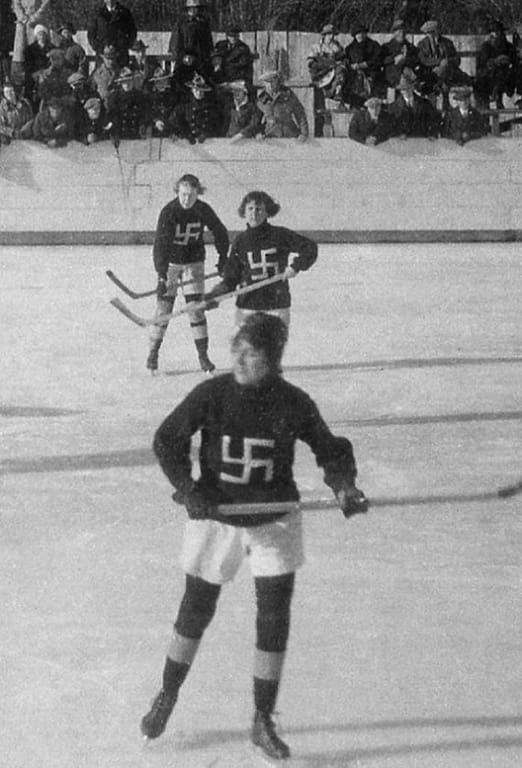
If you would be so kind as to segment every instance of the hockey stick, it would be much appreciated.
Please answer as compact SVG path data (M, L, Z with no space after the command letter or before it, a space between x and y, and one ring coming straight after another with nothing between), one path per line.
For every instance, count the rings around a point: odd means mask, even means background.
M522 492L522 480L512 485L502 487L496 490L473 494L450 494L427 496L411 496L368 499L370 508L412 506L421 505L451 503L480 502L513 497ZM284 502L219 505L216 510L221 514L233 516L238 515L257 515L292 512L297 511L313 511L329 509L339 509L339 505L336 499L320 499L313 501Z
M106 270L107 277L127 295L133 299L138 299L148 297L153 295L156 293L156 289L143 292L135 292L127 286L110 270ZM204 276L205 280L215 277L220 273L216 272L210 273ZM190 280L180 281L179 285L183 286L194 282Z
M154 325L161 325L178 316L197 311L204 311L208 307L208 302L204 301L200 302L192 302L184 307L171 313L165 314L152 318L145 318L133 312L118 298L114 298L110 302L116 309L137 325L144 328ZM271 284L285 279L283 272L272 277L252 284L228 293L214 297L211 301L219 304L224 301L259 289Z

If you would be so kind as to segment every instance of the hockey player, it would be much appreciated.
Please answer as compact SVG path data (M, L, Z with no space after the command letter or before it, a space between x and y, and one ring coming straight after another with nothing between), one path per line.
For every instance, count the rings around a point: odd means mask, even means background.
M157 316L172 312L179 281L190 281L183 289L186 302L201 301L204 289L204 267L205 253L203 234L206 227L212 232L219 257L217 268L221 272L226 261L229 245L227 229L212 208L206 203L197 198L205 191L198 178L191 174L185 174L175 184L176 197L161 210L157 226L153 250L153 259L158 278L157 291ZM190 323L202 371L211 373L215 367L208 357L208 330L204 311L190 313ZM152 373L158 368L158 354L169 321L153 327L150 338L150 348L146 366Z
M232 342L233 371L199 384L163 422L154 438L154 449L160 465L176 490L175 499L183 500L190 518L186 525L181 561L186 575L185 588L163 670L162 687L141 723L141 731L149 740L162 735L204 633L213 616L222 585L234 577L244 558L248 556L255 585L257 605L253 690L255 712L251 734L252 743L273 760L289 758L290 749L275 731L272 715L276 702L289 633L290 609L296 571L303 561L302 512L225 517L216 511L216 504L266 503L298 500L299 495L293 476L295 441L304 440L314 452L317 464L323 469L325 483L333 490L345 518L367 511L368 501L355 484L356 466L351 443L346 438L333 436L309 395L282 379L279 370L288 330L278 317L258 313L249 317L237 332ZM201 477L196 481L192 478L191 437L199 430L202 439L199 458Z
M280 207L265 191L251 191L244 197L238 210L240 217L246 220L247 230L236 237L223 272L222 281L204 297L211 303L213 298L233 290L239 285L244 286L281 274L285 277L280 281L238 297L236 303L236 322L239 326L248 314L259 311L278 315L289 327L291 298L288 281L300 271L304 271L311 267L317 258L317 246L315 242L284 227L274 227L267 220L279 213ZM290 263L289 258L292 253L297 254Z

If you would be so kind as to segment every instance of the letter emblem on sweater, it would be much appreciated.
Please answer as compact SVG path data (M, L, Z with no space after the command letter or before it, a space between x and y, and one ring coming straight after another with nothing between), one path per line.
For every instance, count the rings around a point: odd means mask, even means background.
M264 483L272 482L274 471L273 450L275 442L271 439L244 438L235 442L236 450L231 451L231 437L223 434L222 441L222 463L230 472L220 471L220 480L231 483L246 485L252 482L253 474L259 477L259 472L264 473ZM242 448L241 453L236 449Z
M273 276L279 272L277 257L277 249L274 247L266 249L261 249L256 252L247 252L247 256L250 268L252 280L262 280Z
M201 226L200 222L190 222L187 224L185 229L182 229L178 221L176 224L176 229L174 239L174 244L187 246L191 239L198 240L199 236L200 236Z

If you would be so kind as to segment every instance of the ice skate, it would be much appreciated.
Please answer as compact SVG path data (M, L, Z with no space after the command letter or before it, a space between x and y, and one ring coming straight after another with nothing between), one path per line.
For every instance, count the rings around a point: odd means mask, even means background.
M177 695L168 694L162 688L152 703L150 711L142 718L140 726L142 733L146 740L154 739L160 736L164 731L177 699Z
M198 355L201 368L204 372L208 374L212 374L215 369L215 366L209 358L207 352L202 352Z
M252 727L251 736L252 743L262 752L264 756L271 760L283 760L290 758L290 750L286 743L277 736L274 723L270 714L264 712L256 711Z

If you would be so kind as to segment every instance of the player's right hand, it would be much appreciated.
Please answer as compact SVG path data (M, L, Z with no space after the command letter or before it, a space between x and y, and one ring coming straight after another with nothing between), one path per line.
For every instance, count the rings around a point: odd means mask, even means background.
M370 503L364 493L353 484L346 483L336 492L336 497L344 517L348 519L353 515L367 512Z
M162 299L165 295L167 290L167 285L166 278L160 277L158 279L156 291L156 295L158 299Z
M214 510L214 508L210 501L200 489L194 488L185 494L184 502L188 515L190 519L201 520L212 518Z

